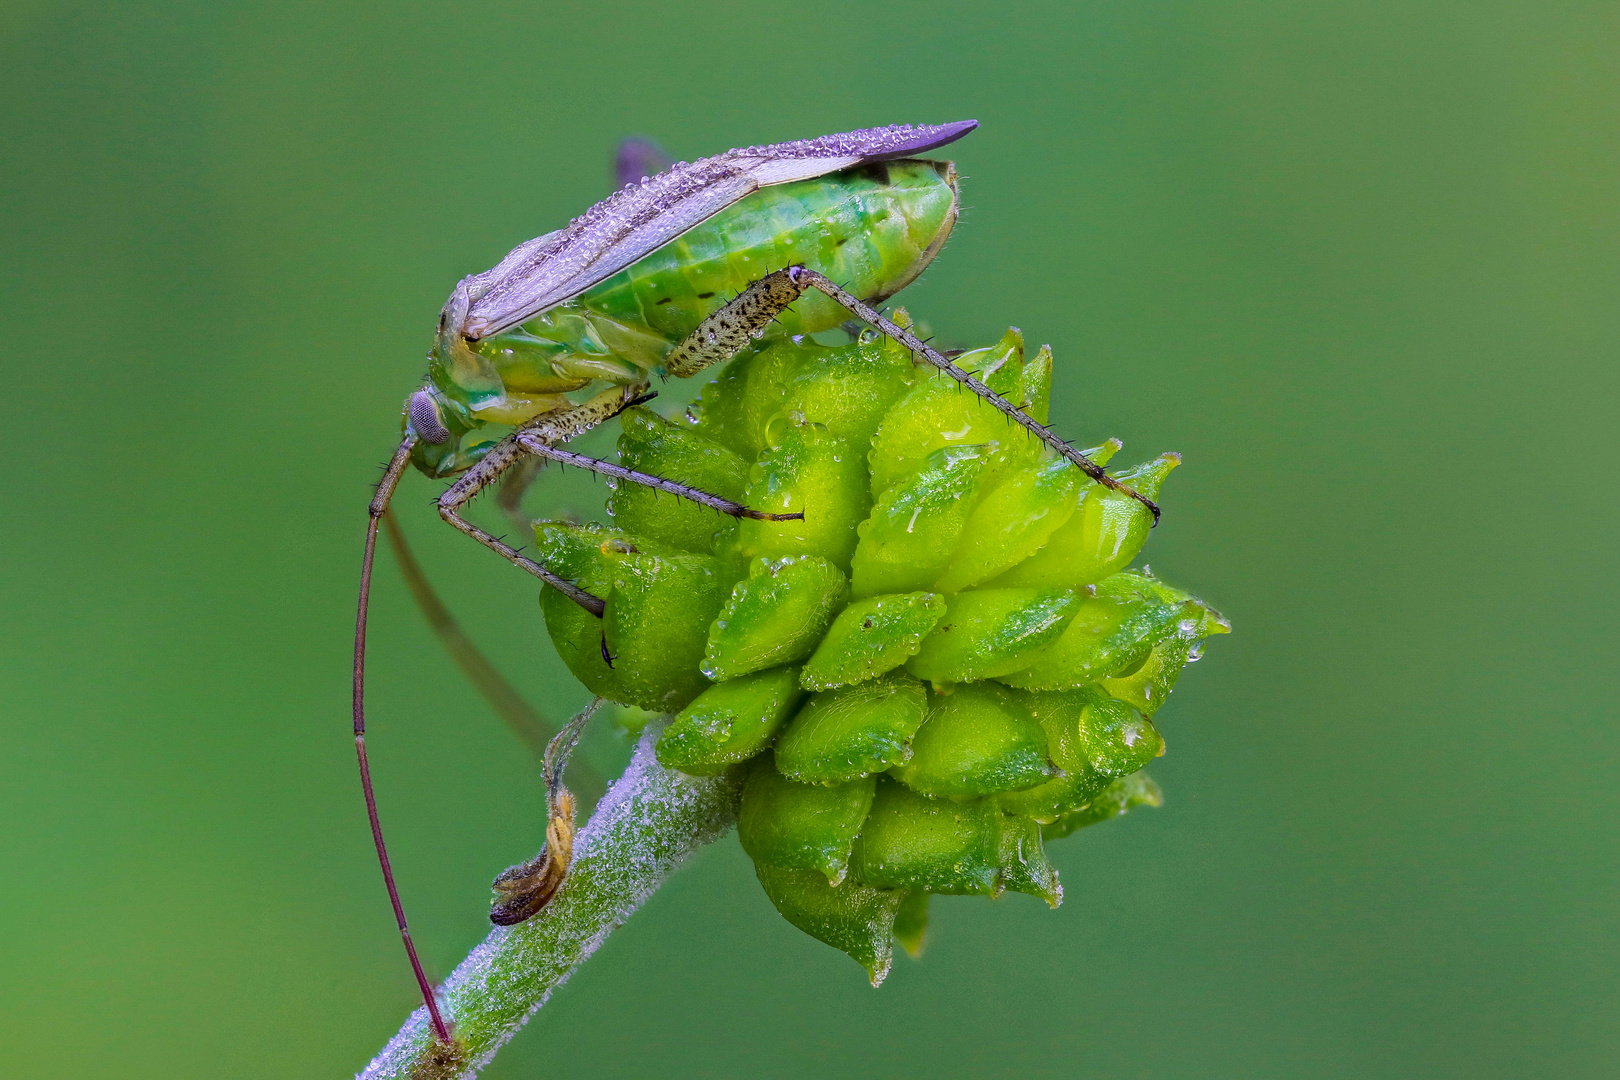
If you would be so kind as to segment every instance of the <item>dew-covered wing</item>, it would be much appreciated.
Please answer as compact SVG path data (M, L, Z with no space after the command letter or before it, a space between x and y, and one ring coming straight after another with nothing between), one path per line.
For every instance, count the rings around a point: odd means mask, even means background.
M895 125L778 144L737 149L692 163L680 163L643 183L625 187L560 230L518 247L491 271L462 280L446 309L448 324L474 340L498 333L585 291L761 187L814 178L865 162L909 156L947 144L975 129L976 120L940 125Z

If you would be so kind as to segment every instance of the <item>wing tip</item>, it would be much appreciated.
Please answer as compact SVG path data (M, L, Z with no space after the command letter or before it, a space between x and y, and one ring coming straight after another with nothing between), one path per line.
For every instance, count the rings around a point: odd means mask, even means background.
M935 149L954 142L975 130L980 124L975 118L938 125L922 125L917 128L917 137L869 158L874 161L905 157Z

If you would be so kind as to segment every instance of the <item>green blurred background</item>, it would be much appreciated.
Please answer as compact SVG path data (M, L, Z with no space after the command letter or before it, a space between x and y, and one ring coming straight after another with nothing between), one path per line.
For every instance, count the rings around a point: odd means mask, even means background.
M1615 484L1602 431L1615 429L1620 331L1620 7L1601 3L577 4L72 4L11 0L0 23L0 279L9 325L3 403L12 463L0 528L0 861L0 1020L7 1076L332 1077L358 1069L412 1007L414 992L369 849L348 734L346 671L364 502L450 286L604 195L615 140L649 134L680 157L874 124L979 117L984 127L955 148L969 208L945 255L904 300L952 345L986 343L1010 321L1057 350L1054 418L1075 439L1125 438L1121 462L1182 450L1147 559L1234 619L1164 713L1166 804L1053 846L1069 899L1055 914L1030 897L936 902L931 950L874 993L848 959L792 929L772 911L732 838L702 853L586 966L489 1071L496 1076L1497 1077L1612 1076L1620 1046L1615 691ZM442 976L483 933L490 876L538 846L541 798L533 763L442 656L384 557L373 634L374 761L397 868L428 967ZM436 523L432 483L409 477L400 508L425 562L491 654L555 717L585 700L545 643L532 582ZM549 506L591 511L602 490L574 477L551 489ZM625 745L604 729L585 752L607 770Z

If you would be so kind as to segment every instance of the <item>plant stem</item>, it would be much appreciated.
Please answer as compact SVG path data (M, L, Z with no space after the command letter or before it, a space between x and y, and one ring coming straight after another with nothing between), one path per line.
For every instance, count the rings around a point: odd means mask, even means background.
M368 1080L384 1078L472 1077L534 1015L556 989L659 887L667 876L699 847L722 836L734 822L741 785L732 777L693 778L660 766L652 750L662 725L653 724L644 732L625 774L609 788L592 817L576 837L573 860L565 884L541 913L520 925L495 928L439 987L439 998L458 1045L448 1049L432 1040L425 1008L418 1008L361 1075Z

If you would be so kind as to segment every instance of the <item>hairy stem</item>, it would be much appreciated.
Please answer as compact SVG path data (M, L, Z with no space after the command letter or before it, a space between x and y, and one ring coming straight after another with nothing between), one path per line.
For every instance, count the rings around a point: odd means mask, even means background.
M475 1075L569 977L662 883L695 849L722 836L734 822L741 785L732 777L695 778L661 767L652 750L662 726L655 723L644 733L623 776L612 785L576 839L573 859L565 885L539 915L513 927L496 927L439 987L438 996L458 1045L448 1048L433 1042L425 1008L418 1008L360 1076L367 1078L471 1077Z

